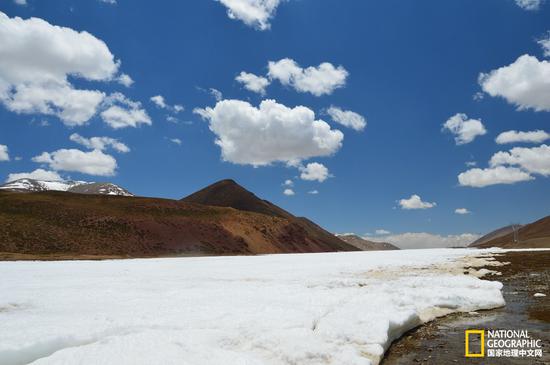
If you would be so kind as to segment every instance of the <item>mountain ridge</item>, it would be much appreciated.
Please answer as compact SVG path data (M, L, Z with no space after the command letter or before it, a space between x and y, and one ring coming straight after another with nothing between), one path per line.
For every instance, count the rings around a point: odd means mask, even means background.
M32 192L55 191L62 191L83 194L99 194L125 196L135 196L127 190L115 184L107 182L93 182L66 180L67 181L59 181L41 180L29 178L22 178L8 182L0 186L0 190L20 192Z

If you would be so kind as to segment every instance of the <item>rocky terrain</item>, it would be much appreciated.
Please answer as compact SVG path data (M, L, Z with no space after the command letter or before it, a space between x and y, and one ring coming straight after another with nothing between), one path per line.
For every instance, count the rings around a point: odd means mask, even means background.
M505 227L499 230L490 233L470 245L472 247L484 248L491 247L514 248L550 248L550 216L547 216L535 222L521 226L517 225L515 233L512 226Z
M202 194L211 205L196 203L187 198L182 201L163 199L48 191L28 193L0 190L0 258L88 258L92 255L99 257L153 257L175 255L246 254L352 251L357 249L304 218L298 218L272 204L258 198L234 182L225 181L214 185L208 190L219 194ZM233 200L224 207L218 197L230 195ZM238 196L250 198L242 203ZM257 207L267 207L261 212L255 211ZM240 210L228 205L240 205ZM237 191L242 194L228 194Z

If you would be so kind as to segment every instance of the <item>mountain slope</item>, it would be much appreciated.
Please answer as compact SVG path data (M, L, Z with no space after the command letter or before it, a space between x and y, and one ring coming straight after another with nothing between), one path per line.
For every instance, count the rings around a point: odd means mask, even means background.
M550 248L550 216L547 216L533 223L521 226L517 231L517 242L515 242L514 232L513 231L504 235L492 239L486 242L480 244L476 244L475 247L482 248L492 247L515 248Z
M513 232L515 227L520 229L521 225L509 225L495 230L481 237L469 245L471 247L476 247L480 245L500 237L504 236Z
M110 183L102 183L79 181L53 181L37 180L28 178L24 178L9 182L0 186L1 191L2 190L21 192L61 191L85 194L100 194L126 196L133 196L133 194L120 186Z
M297 217L266 200L262 200L254 194L238 184L234 180L226 179L215 183L188 196L181 200L185 202L200 204L209 206L228 207L243 211L253 212L268 216L282 218L288 220L293 228L295 234L314 239L337 251L350 251L357 250L357 248L341 240L337 237L306 218L301 217Z
M212 206L227 207L231 207L238 210L254 212L278 217L287 218L294 217L290 213L273 204L266 200L261 199L235 182L234 180L226 179L215 183L204 188L182 199L182 201Z
M361 250L365 251L382 250L400 250L397 246L384 242L376 242L367 240L353 234L341 234L336 236L346 242Z
M73 258L87 255L137 257L152 257L187 254L248 254L353 251L354 248L305 219L292 217L288 218L225 207L211 206L167 199L78 194L49 191L24 194L0 189L0 258L9 258L16 254L26 254L36 258L51 255Z

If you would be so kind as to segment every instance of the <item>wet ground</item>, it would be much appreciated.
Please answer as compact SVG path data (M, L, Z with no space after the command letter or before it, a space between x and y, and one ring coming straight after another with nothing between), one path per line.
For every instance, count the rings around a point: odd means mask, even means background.
M435 365L448 364L492 364L505 365L550 364L550 251L512 252L495 256L498 261L511 263L500 267L488 267L488 269L501 271L502 276L485 276L485 280L498 280L504 284L503 293L506 303L505 307L493 310L451 315L431 322L409 332L392 344L381 364L388 365L431 364ZM466 329L500 329L527 330L532 339L541 339L543 357L520 358L465 358L465 333ZM480 341L474 336L471 341L472 351L479 349ZM544 293L545 297L534 297L535 293Z

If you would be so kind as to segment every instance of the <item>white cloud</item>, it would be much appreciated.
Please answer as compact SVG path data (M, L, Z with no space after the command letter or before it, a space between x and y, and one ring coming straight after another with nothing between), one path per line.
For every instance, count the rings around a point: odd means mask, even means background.
M550 31L544 35L544 36L537 40L537 42L541 47L543 51L543 55L546 57L550 57Z
M44 152L40 155L33 158L34 162L46 164L52 169L58 171L69 171L78 172L91 175L106 176L114 175L117 167L117 162L112 156L108 155L97 149L89 152L85 152L75 149L61 149L50 153Z
M420 196L413 194L410 198L406 199L402 199L398 202L401 208L405 210L423 209L427 209L435 207L437 205L435 202L429 203L431 202L425 202L421 200Z
M309 193L307 194L315 195L319 194L319 191L317 190L312 190L307 192Z
M224 100L217 103L214 108L197 109L193 111L209 122L210 130L217 136L216 143L221 149L223 160L238 164L249 164L255 166L261 166L268 165L274 162L284 162L295 165L300 161L308 158L331 155L338 151L342 144L343 138L342 132L331 129L330 125L323 121L315 119L315 113L307 107L301 106L290 108L273 100L263 100L258 108L245 101L235 100Z
M477 166L477 162L475 161L469 161L465 162L465 165L468 167L472 167Z
M471 142L478 136L486 134L487 132L481 121L482 120L468 119L466 114L461 113L457 113L446 121L443 126L443 129L449 131L455 135L455 144L460 145L466 144Z
M178 145L181 145L182 143L181 139L177 138L174 138L170 139L171 142Z
M42 169L37 169L31 172L15 173L9 174L5 182L9 182L17 180L27 178L25 179L30 179L50 181L61 181L63 180L59 174L53 171L49 171Z
M117 4L117 0L98 0L101 2L113 5Z
M210 88L209 91L209 93L213 96L216 101L221 101L223 99L223 95L222 92L214 88Z
M457 208L456 210L455 208L455 213L460 215L464 215L472 213L466 208Z
M292 189L288 188L284 190L283 193L284 195L291 196L295 195L295 193Z
M530 148L517 147L512 149L508 152L500 151L493 155L489 163L491 167L495 167L505 165L517 166L529 173L539 174L545 176L550 176L550 146L544 145Z
M455 235L449 235L445 236L437 234L433 234L424 232L409 232L407 233L397 234L381 237L364 237L367 239L373 241L388 242L402 249L440 248L455 247L466 247L481 236L477 234L466 233Z
M300 167L301 174L300 177L302 180L313 181L323 182L330 176L329 171L324 165L316 162L309 163L304 167Z
M516 106L520 110L532 109L536 111L550 111L550 62L544 60L540 62L535 56L523 55L511 64L492 71L487 74L480 73L479 82L484 92L494 97L502 97L508 102Z
M67 125L72 126L85 124L97 111L105 95L102 91L75 89L69 81L69 77L84 79L90 81L111 81L116 79L120 63L114 57L104 42L85 31L79 32L70 28L55 26L39 18L22 19L18 17L10 18L0 11L0 86L0 100L8 110L18 113L55 115Z
M150 100L160 108L164 108L163 109L168 107L163 96L159 95L157 95L150 98Z
M1 145L0 143L0 161L9 161L10 159L8 151L8 147L5 145Z
M27 1L28 0L14 0L14 3L18 5L25 6L28 4Z
M357 131L361 131L366 127L367 123L365 118L359 114L351 111L345 111L338 107L332 106L327 110L328 115L332 118L332 120L347 127L351 128Z
M124 86L129 87L133 85L134 81L129 75L122 73L117 79L118 82Z
M226 7L229 18L233 19L237 19L249 26L263 31L270 28L270 21L275 14L277 8L282 1L283 0L217 0Z
M253 92L258 93L265 96L265 91L266 87L271 83L267 78L250 73L242 71L235 79L235 80L243 84L246 89Z
M271 60L268 65L269 72L268 73L269 78L277 80L286 86L290 86L299 92L308 92L316 96L321 96L326 94L330 94L336 89L345 86L347 77L350 74L341 66L336 67L327 62L321 64L317 67L302 68L292 59L286 58L275 62Z
M101 112L101 117L105 123L115 129L130 127L137 127L141 124L151 125L152 121L146 111L142 107L140 102L135 102L127 98L122 93L114 93L105 99L104 105L107 109Z
M484 169L476 168L468 170L459 174L458 177L459 184L462 186L477 187L479 188L499 184L513 184L519 182L532 180L534 179L531 175L520 169L511 167L497 166L498 167Z
M542 0L515 0L516 4L524 10L533 11L539 10Z
M116 139L108 137L95 137L87 138L83 137L76 133L74 133L70 136L70 140L81 145L90 149L97 149L102 151L109 147L111 147L115 150L119 152L124 153L130 152L129 147Z
M391 234L391 232L384 229L377 229L375 232L376 235L387 235Z
M504 132L500 133L495 140L497 144L518 143L541 143L549 139L550 139L550 134L542 130L529 131L525 132L521 131L511 130Z
M157 95L150 98L150 100L158 107L162 109L167 109L175 113L179 113L185 109L182 105L177 104L173 106L168 105L165 101L164 97L161 95Z
M291 187L295 184L294 183L292 180L288 179L281 185Z

